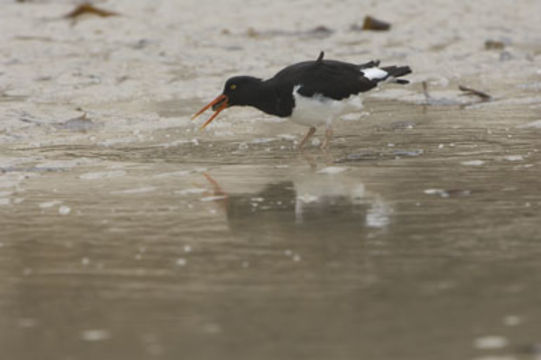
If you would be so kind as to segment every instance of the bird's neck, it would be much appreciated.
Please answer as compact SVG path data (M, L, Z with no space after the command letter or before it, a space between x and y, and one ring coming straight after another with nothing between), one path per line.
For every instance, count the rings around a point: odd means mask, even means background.
M264 81L254 88L253 93L246 105L254 107L268 114L283 117L289 116L291 112L287 105L288 99L279 91L279 89L265 81Z

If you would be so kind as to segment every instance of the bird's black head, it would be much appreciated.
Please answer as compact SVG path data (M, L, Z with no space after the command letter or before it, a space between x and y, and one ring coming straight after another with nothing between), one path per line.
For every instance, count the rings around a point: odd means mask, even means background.
M228 79L225 84L222 94L226 96L228 106L243 105L251 105L257 93L257 89L260 87L262 80L251 76L236 76ZM219 107L219 103L213 106L213 110Z
M240 105L253 105L256 100L257 102L257 89L261 86L262 80L254 77L246 76L238 76L227 79L222 94L217 97L198 112L191 118L194 119L210 107L216 112L202 125L202 129L206 126L223 110L231 106Z

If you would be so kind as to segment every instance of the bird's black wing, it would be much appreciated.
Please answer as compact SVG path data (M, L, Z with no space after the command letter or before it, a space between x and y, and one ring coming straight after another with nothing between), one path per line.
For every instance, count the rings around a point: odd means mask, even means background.
M352 95L367 91L377 86L377 81L373 81L365 78L358 65L335 61L324 61L316 64L301 77L301 86L298 91L302 96L312 96L315 94L320 94L326 97L336 100L347 98Z
M367 91L375 87L378 81L373 81L364 77L361 69L376 63L372 62L362 65L358 65L339 61L318 59L317 61L308 61L292 65L284 69L275 75L270 81L287 89L290 93L295 86L299 86L298 93L308 97L317 94L336 100L340 100L361 92Z

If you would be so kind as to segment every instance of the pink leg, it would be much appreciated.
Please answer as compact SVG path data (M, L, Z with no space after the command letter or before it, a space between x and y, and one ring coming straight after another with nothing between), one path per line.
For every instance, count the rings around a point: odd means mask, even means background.
M316 129L315 127L310 127L310 128L304 138L303 138L298 146L298 149L301 150L308 139L315 133Z

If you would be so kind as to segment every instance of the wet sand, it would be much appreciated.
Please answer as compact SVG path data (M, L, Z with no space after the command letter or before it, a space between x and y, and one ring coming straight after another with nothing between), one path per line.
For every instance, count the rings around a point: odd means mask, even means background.
M537 359L540 352L540 235L541 37L538 1L481 1L466 5L440 0L429 4L411 1L319 3L305 1L261 3L164 2L126 1L96 3L122 16L107 18L85 18L74 23L60 17L74 8L70 2L5 3L0 18L0 294L0 348L11 359L394 359ZM390 85L365 98L365 110L337 122L330 154L320 152L315 142L302 154L294 150L305 129L247 109L228 109L203 133L188 117L219 92L225 77L245 73L269 76L286 64L315 57L322 48L328 57L361 62L378 57L386 64L409 64L414 70L409 87ZM391 31L380 33L350 31L367 13L391 22ZM488 103L460 93L459 84L485 91L494 97ZM485 40L503 41L504 49L484 50ZM430 98L424 96L421 82L427 80ZM311 31L321 24L331 31Z

